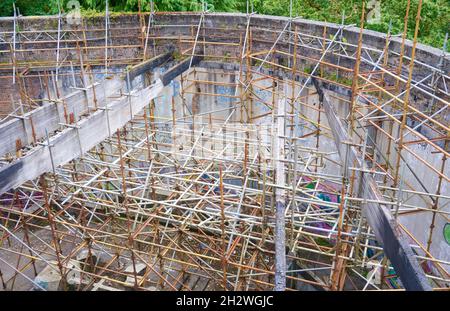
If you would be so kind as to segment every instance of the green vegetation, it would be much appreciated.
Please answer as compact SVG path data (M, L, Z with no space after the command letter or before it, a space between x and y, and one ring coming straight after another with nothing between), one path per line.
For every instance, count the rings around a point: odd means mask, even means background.
M304 18L339 23L341 22L342 12L345 12L346 24L359 24L362 5L362 0L293 0L293 16L300 16ZM442 47L445 35L450 30L450 0L423 0L419 37L420 42L440 48ZM381 0L381 20L375 24L366 23L366 28L387 33L390 21L392 25L392 34L402 33L403 29L407 0ZM14 0L22 15L41 15L56 14L58 10L58 0ZM253 0L254 11L263 14L289 16L289 0ZM201 9L201 0L155 0L155 6L158 11L196 11ZM208 7L211 11L222 12L246 11L246 0L207 0ZM138 0L108 0L112 12L130 11L135 13L138 9ZM104 10L106 0L79 0L83 14L89 16ZM411 0L411 9L408 20L408 39L413 37L418 0ZM0 0L0 16L11 16L13 12L13 0ZM141 0L142 10L148 11L150 7L150 0ZM68 11L68 3L75 0L60 0L62 9Z
M339 76L338 77L337 73L333 73L327 74L329 73L324 73L324 78L329 80L334 81L347 86L351 86L352 84L352 79L349 78L341 75Z

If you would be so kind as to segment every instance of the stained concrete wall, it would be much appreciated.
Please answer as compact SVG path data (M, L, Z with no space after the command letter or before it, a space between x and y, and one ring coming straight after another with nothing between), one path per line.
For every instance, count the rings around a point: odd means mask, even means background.
M410 168L404 164L400 169L401 189L409 190L414 189L426 193L437 194L439 178L438 175L407 150L403 150L402 155ZM440 198L437 206L438 210L447 214L441 214L437 213L434 225L430 253L437 258L450 262L450 245L445 241L443 232L444 227L448 221L448 214L450 212L449 199ZM430 231L430 226L432 222L432 212L428 211L424 211L416 213L406 214L399 217L400 222L404 225L423 246L427 247ZM442 164L442 153L436 153L434 148L427 144L413 144L407 146L410 150L426 161L440 172ZM403 192L400 199L402 203L429 209L433 208L433 201L425 195L413 195ZM377 145L383 155L387 156L388 143L385 135L379 134L377 138ZM441 186L440 193L445 196L450 196L450 190L449 183L444 179ZM391 145L391 154L388 161L394 166L397 160L397 153ZM394 125L392 133L394 137L398 137L399 125ZM450 176L450 168L447 164L442 172L446 176ZM411 134L406 138L409 140L417 140L420 138ZM385 121L382 129L389 133L389 126ZM450 266L444 264L443 267L449 272ZM422 250L416 249L418 254L425 255ZM379 158L378 161L383 164L383 160ZM420 179L421 183L417 180Z
M57 44L54 39L57 34L58 20L54 15L47 17L21 17L17 19L17 29L29 39L17 34L16 55L19 72L27 68L26 62L45 62L38 67L49 70L54 69ZM206 15L204 21L205 30L201 31L197 45L197 52L204 48L209 55L215 56L214 61L230 60L225 57L237 57L240 52L239 42L244 39L247 20L245 14L225 13L212 13ZM109 46L116 46L108 49L108 54L112 59L109 66L122 66L139 62L143 54L143 42L139 18L135 13L110 17ZM196 13L163 13L155 15L155 25L149 33L159 38L148 42L147 56L163 52L167 45L174 45L183 50L192 47L192 42L181 43L180 39L189 36L195 36L200 15ZM251 51L266 50L271 48L278 35L289 20L284 17L253 15L250 21L253 42ZM84 20L86 40L89 47L84 56L93 67L102 67L104 63L101 59L105 56L104 17L91 17ZM70 61L77 63L80 58L77 44L83 47L84 36L80 25L71 25L63 18L62 27L63 39L68 41L61 44L60 60L64 60L64 66L68 66ZM420 63L415 66L413 78L419 80L431 72L427 65L437 66L443 53L438 49L418 44L415 57ZM13 62L10 51L13 33L13 18L0 18L0 38L7 42L0 42L0 62L5 65L0 67L0 75L10 75L12 71L4 66ZM326 26L326 37L333 36L339 26L335 24L297 19L292 24L292 29L296 28L301 32L321 37ZM365 30L363 37L364 46L382 50L385 44L385 35L377 32ZM389 65L397 66L401 39L394 36L391 40L389 56ZM357 44L359 29L355 27L348 27L343 31L343 36L349 44ZM314 49L299 47L297 53L308 57L319 58L321 48ZM203 47L202 41L205 36L207 41L234 42L234 47L210 44ZM442 68L444 72L450 72L450 62L449 55L447 52L443 60ZM7 103L10 99L11 90L0 93L0 102ZM341 65L353 68L353 61L342 56L339 60ZM335 64L339 58L331 53L323 60ZM412 43L407 40L405 55L410 55ZM312 63L301 60L299 64L301 68L308 68ZM7 89L11 82L1 78L1 84ZM287 44L279 44L278 48L288 50ZM41 34L26 32L31 30L43 31ZM278 61L283 62L288 61L278 55ZM362 70L370 68L362 62ZM355 47L349 47L349 52L355 51ZM407 71L407 65L405 61L403 71ZM234 36L229 36L231 27ZM33 86L28 91L33 95ZM37 48L43 49L39 51L30 51ZM148 20L148 14L144 14L144 18ZM2 104L4 109L8 104ZM280 42L288 37L284 36Z
M205 15L205 36L209 41L226 42L234 41L237 45L233 47L225 47L221 45L208 45L204 47L208 54L218 56L217 61L225 61L227 56L239 56L239 42L244 36L247 21L245 14L228 14L219 13ZM194 13L176 13L174 14L157 14L155 18L156 26L151 33L160 36L172 36L172 39L149 40L148 54L160 53L169 45L174 45L181 49L191 47L192 43L179 43L180 36L194 36L201 15ZM111 42L118 47L109 50L109 54L119 63L137 63L143 52L138 15L111 16ZM288 18L254 15L250 22L253 40L252 51L267 50L271 48L280 30L284 28ZM442 70L450 73L450 60L447 52L442 59L442 52L438 49L418 44L415 57L420 63L416 64L412 79L419 80L432 72L428 65L435 66L443 59ZM103 64L98 60L104 56L104 42L103 17L86 18L88 46L100 48L87 51L87 57L94 68L101 69ZM56 61L56 42L40 43L26 43L19 40L16 48L24 50L16 54L18 61ZM426 244L431 213L427 212L421 214L402 216L401 221L422 243ZM19 29L31 39L36 39L37 35L27 34L26 30L48 30L54 37L57 26L57 17L36 18L23 17L18 20ZM333 35L337 30L338 26L334 24L297 19L292 26L302 32L322 37L324 27L327 27L326 37ZM71 33L67 30L80 30L80 27L73 27L64 22L62 27L67 33L65 38L74 40L63 44L65 48L71 48L61 52L61 59L80 61L75 46L80 40L79 33ZM442 238L442 227L446 222L443 217L438 217L431 252L435 256L449 260L448 246ZM437 185L436 175L430 174L428 169L406 153L405 156L430 192L435 192ZM197 107L199 112L204 112L213 107L226 107L231 104L225 101L217 103L207 98L194 98L193 94L185 96L188 107L192 108L192 103L201 102ZM166 87L161 98L156 99L157 116L171 117L169 102L174 88ZM365 30L363 36L364 45L380 50L384 49L385 35L377 32ZM1 79L2 94L0 94L1 108L4 112L8 111L7 103L11 94L17 95L9 79ZM441 156L418 145L409 147L439 169ZM13 25L12 18L0 18L0 38L10 42ZM400 38L392 38L389 55L389 65L397 66L401 42ZM0 43L0 63L11 64L11 55L8 43ZM30 82L27 90L36 98L40 96L41 88L38 78L26 78ZM348 43L356 44L359 31L357 27L348 27L343 34ZM298 54L318 58L320 51L299 47ZM332 150L330 138L320 137L320 150ZM421 189L412 174L405 169L404 178L417 189ZM345 117L346 104L335 102L335 106L341 117ZM430 208L430 200L426 203L416 197L407 202ZM303 112L309 119L316 120L318 115L313 110L305 108ZM218 81L231 82L217 73L212 73L207 79ZM176 100L177 117L181 117L183 108L177 95ZM377 143L385 151L386 141L378 134ZM352 60L341 59L341 64L350 68L354 65ZM266 111L262 104L255 103L256 113L262 113ZM216 87L209 86L202 91L227 92ZM444 182L441 193L449 195L448 183ZM407 41L405 54L410 56L412 43ZM308 102L312 105L317 101L317 97L311 94ZM337 61L336 56L330 55L325 60L332 63ZM315 139L305 140L305 145L315 146ZM203 32L201 32L197 51L203 48L202 44ZM0 75L10 75L11 72L0 67ZM27 51L32 48L44 48L44 51L35 52ZM300 68L306 68L312 64L303 61ZM333 173L337 168L327 167L328 173ZM54 70L51 63L42 69ZM408 63L404 62L403 72L406 73ZM372 68L363 63L362 70ZM264 29L275 30L269 35ZM174 27L159 27L164 25L174 25ZM228 33L233 27L233 37ZM261 97L270 96L261 92ZM448 167L444 173L449 176ZM395 162L393 153L390 160ZM267 118L257 122L267 122ZM25 63L20 69L26 69ZM322 121L323 125L327 125L326 121ZM174 82L175 87L179 80Z

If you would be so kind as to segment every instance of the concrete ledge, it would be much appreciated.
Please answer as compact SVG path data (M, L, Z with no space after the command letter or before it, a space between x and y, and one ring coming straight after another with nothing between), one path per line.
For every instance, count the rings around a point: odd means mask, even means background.
M85 114L94 108L93 97L94 99L94 91L92 86L88 86L85 90L78 90L59 100L59 102L47 102L43 106L33 110L25 114L23 119L13 119L0 125L0 157L8 153L14 153L16 150L16 141L20 140L22 146L30 145L33 141L33 129L37 140L43 139L46 130L51 133L62 127L57 123L66 123L64 115L64 104L65 102L67 114L73 113L75 118ZM126 86L125 76L117 76L112 79L105 79L100 85L95 87L95 95L97 102L97 107L104 107L108 101L108 97L113 95ZM153 69L161 65L172 58L173 54L173 49L165 53L155 57L129 69L130 80L137 76Z
M367 202L362 205L363 216L365 216L378 241L383 245L383 250L391 262L400 278L405 289L412 290L429 291L431 287L427 280L424 272L420 267L408 242L408 239L399 228L389 209L386 205L371 202ZM318 81L313 79L314 85L323 101L322 102L341 160L345 162L345 159L356 167L362 168L363 161L360 157L355 148L347 145L342 142L347 141L351 141L344 126L339 118L326 93L322 89ZM362 190L359 195L363 198L378 201L384 201L383 197L372 176L368 174L355 174L355 179L354 184L359 185ZM349 165L347 166L347 176L351 176L352 172Z
M0 169L0 195L11 189L15 188L27 181L35 179L44 173L52 171L53 166L57 167L66 163L80 156L111 135L121 128L134 117L134 115L148 105L150 101L158 96L165 86L162 81L166 81L166 86L174 78L188 68L189 64L189 58L183 62L175 66L164 74L161 78L156 80L152 85L142 90L136 91L131 91L131 98L126 95L110 103L107 109L98 110L79 122L77 128L68 128L57 134L49 139L50 148L46 145L37 146L29 153L23 157L5 166Z

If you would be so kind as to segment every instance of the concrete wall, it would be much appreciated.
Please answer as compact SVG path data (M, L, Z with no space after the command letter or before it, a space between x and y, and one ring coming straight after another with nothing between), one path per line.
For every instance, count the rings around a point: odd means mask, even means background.
M57 42L53 39L57 36L58 22L57 16L48 17L21 17L17 19L17 28L21 34L16 37L16 57L18 72L25 70L31 61L36 62L33 66L37 66L42 70L55 68ZM197 52L203 49L202 38L206 37L208 41L234 42L237 46L209 45L205 47L208 54L216 56L214 60L230 60L225 57L238 56L240 52L239 43L244 38L247 20L245 14L236 14L215 13L206 15L204 20L205 30L201 30L197 46ZM134 14L110 16L109 43L108 55L111 59L109 66L122 66L139 62L143 54L143 39L138 16ZM195 36L200 15L196 13L164 13L155 15L155 26L149 34L159 37L155 40L148 40L147 56L161 53L167 45L174 45L183 50L192 47L192 42L180 43L179 39L188 36ZM251 19L250 26L253 42L251 51L266 50L271 48L280 31L284 28L288 19L284 17L254 15ZM91 17L84 20L86 41L89 49L82 53L92 66L103 67L102 59L105 54L104 17ZM69 66L70 61L77 64L80 60L80 51L77 46L84 47L82 26L68 24L64 18L62 24L62 38L60 60L63 66ZM0 18L0 75L11 75L12 56L10 51L13 33L13 18ZM420 62L415 67L413 78L417 80L432 72L426 65L437 66L443 53L438 49L418 44L416 59ZM333 36L339 26L335 24L298 19L292 23L292 28L304 33L322 37L324 27L327 27L326 38ZM385 43L385 35L377 32L365 30L363 38L364 46L382 50ZM401 40L395 36L390 43L389 65L397 66ZM343 36L349 44L357 44L359 29L355 27L349 27L343 32ZM0 82L7 91L0 94L3 110L7 110L7 103L10 99L10 81L1 78ZM314 50L300 46L297 54L317 58L320 54L320 47ZM447 53L442 66L444 72L450 72L450 60ZM339 64L352 68L353 60L340 57ZM324 59L331 63L336 63L339 57L331 54ZM405 55L410 55L412 42L407 41ZM308 67L312 64L302 60L299 65L302 69ZM32 96L37 95L32 86L27 89ZM287 45L280 44L277 48L287 50ZM404 72L406 72L408 63L404 62ZM278 55L278 61L287 61ZM349 47L349 52L354 51L355 47ZM43 33L29 33L33 30ZM172 39L162 39L163 35ZM42 49L38 51L31 51L31 49ZM284 36L280 42L288 38ZM148 15L143 16L148 20Z

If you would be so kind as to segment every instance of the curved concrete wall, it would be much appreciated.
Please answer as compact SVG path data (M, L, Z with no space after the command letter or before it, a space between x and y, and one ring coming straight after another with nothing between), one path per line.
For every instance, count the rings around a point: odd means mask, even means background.
M205 27L216 27L237 28L244 31L247 23L246 14L236 13L210 13L205 16ZM197 13L173 12L175 13L158 13L155 17L155 23L156 27L164 25L188 25L197 26L201 15ZM327 38L336 32L340 25L336 24L309 20L299 18L292 21L292 31L296 26L300 32L322 37L324 27L327 27ZM48 16L44 17L20 17L17 21L21 32L32 30L57 30L58 24L57 16ZM284 17L261 15L252 15L249 26L254 29L281 31L285 26L289 19ZM418 43L416 51L416 59L421 63L437 67L443 54L442 50ZM139 17L135 14L125 14L117 16L110 16L112 34L117 31L128 32L128 28L139 27ZM377 31L364 30L363 45L380 50L384 49L386 35ZM346 27L342 35L349 44L357 44L359 32L359 27ZM12 36L4 33L13 31L13 17L2 17L0 21L0 30L3 38ZM90 17L84 20L88 30L97 27L104 28L104 17ZM400 53L401 38L397 36L391 38L390 48L390 54ZM444 72L450 72L450 53L444 53L444 61L442 67ZM167 34L179 35L187 32L173 26L172 29L163 31ZM77 26L69 25L63 18L63 30L81 29ZM411 40L406 40L405 56L410 55L412 44ZM0 51L10 50L6 43L0 42ZM90 38L89 43L100 43L104 38ZM144 14L145 19L148 20L148 14ZM238 33L233 33L238 39ZM229 34L227 39L231 39ZM131 44L136 43L134 40Z
M30 71L36 70L36 64L40 62L39 68L51 70L55 68L56 58L58 19L56 15L44 17L19 17L16 22L16 30L21 34L16 37L16 58L18 73L26 69ZM84 46L82 28L86 29L86 41L89 48L85 57L93 67L103 65L105 39L104 16L84 18L84 26L68 24L64 17L61 30L62 37L60 59L77 62L79 58L77 44ZM110 38L108 55L114 59L109 65L122 67L140 62L143 51L143 39L138 14L111 15L109 34ZM208 41L234 42L236 46L214 45L206 45L207 54L219 56L238 56L240 51L239 42L244 40L247 23L247 15L239 13L213 13L205 15L205 32L200 31L200 38L204 35ZM179 43L183 36L195 37L196 31L201 15L197 13L177 13L158 13L155 17L155 26L149 34L160 38L148 41L148 56L163 52L167 45L175 45L185 50L193 46L192 42ZM12 69L12 43L14 19L10 17L2 17L0 21L0 83L4 91L0 96L0 113L11 110L10 95L16 93L17 86L13 86L11 77ZM253 15L250 20L250 28L252 32L252 51L267 50L271 48L279 33L286 25L288 18L262 15ZM413 80L419 80L433 73L433 67L441 67L444 73L450 72L450 54L429 46L418 44L416 52L416 63L413 75ZM292 31L296 28L302 33L322 37L326 26L326 39L335 34L340 25L295 18L291 26ZM363 46L367 47L375 62L385 45L386 34L364 29ZM360 28L347 26L343 32L349 55L354 54ZM389 63L393 68L398 65L401 42L401 37L392 37L389 49ZM317 59L321 56L320 40L313 40L310 45L314 48L303 46L298 47L297 53L303 56ZM337 63L348 68L353 68L354 63L353 59L336 55L331 52L324 60L330 63ZM40 97L39 80L28 77L28 92L32 98ZM300 70L314 65L314 61L302 59L298 63ZM287 35L281 39L277 48L287 51L289 46L282 42L287 40ZM410 55L412 42L407 39L405 47L405 56ZM404 60L402 74L407 75L408 62ZM287 61L287 57L278 55L278 62ZM362 62L362 70L374 68ZM197 49L202 48L200 39ZM148 21L148 14L144 14L144 18ZM368 58L367 53L363 53L363 57ZM29 31L38 31L43 33L33 33Z

